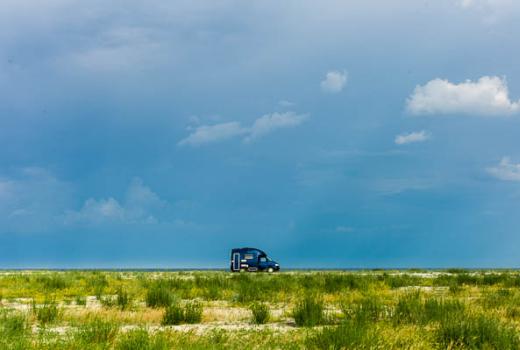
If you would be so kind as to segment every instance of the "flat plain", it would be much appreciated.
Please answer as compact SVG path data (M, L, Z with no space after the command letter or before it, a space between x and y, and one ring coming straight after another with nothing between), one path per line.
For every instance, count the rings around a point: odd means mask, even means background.
M30 271L0 271L0 349L347 349L520 349L520 273L515 270L475 270L449 269L443 270L294 271L274 273L232 273L221 271Z

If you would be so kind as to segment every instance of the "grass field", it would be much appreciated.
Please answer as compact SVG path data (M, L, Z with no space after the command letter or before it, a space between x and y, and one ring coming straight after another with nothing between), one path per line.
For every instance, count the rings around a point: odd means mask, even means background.
M0 349L290 349L520 349L520 274L516 271L470 271L452 269L443 271L408 270L404 271L312 272L296 271L271 274L263 273L194 272L24 271L0 271Z

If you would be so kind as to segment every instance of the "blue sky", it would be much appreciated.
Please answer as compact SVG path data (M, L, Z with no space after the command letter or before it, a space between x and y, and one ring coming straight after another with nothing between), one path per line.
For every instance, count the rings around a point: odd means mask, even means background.
M520 4L511 0L371 1L195 1L105 1L49 0L37 2L5 0L0 10L0 267L227 267L229 248L254 245L267 251L284 266L299 267L518 267L520 191L520 47L516 44L520 30Z

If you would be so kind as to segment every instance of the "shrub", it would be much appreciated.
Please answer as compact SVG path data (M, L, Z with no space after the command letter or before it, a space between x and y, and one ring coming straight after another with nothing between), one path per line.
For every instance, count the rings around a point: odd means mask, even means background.
M269 308L266 304L262 303L255 303L250 306L250 309L252 313L252 323L257 324L264 324L269 321L270 316L270 312Z
M311 327L316 325L325 324L324 304L322 299L311 295L307 295L304 299L299 301L296 305L293 311L293 316L295 320L296 325L300 326Z
M51 323L57 320L59 316L59 310L55 301L53 299L52 301L46 300L43 305L37 306L33 300L33 312L37 320L42 324L46 324Z
M497 320L480 315L479 316L456 318L448 319L442 322L439 328L436 332L436 340L439 347L443 349L448 348L492 349L509 350L520 348L520 340L516 330L512 327L506 326L502 324Z
M198 323L201 321L202 317L203 308L201 304L197 302L189 302L183 307L178 303L173 303L166 308L163 316L162 323L164 325L177 325L183 323Z
M166 307L165 311L163 315L162 322L163 325L177 325L182 323L184 319L184 314L183 310L178 303L174 303Z
M147 306L154 308L163 307L167 307L173 303L174 297L170 290L166 287L160 284L153 284L148 290L146 296L146 302Z
M201 303L195 302L190 302L185 305L184 310L184 321L191 324L194 323L198 323L201 321L202 317L203 308Z

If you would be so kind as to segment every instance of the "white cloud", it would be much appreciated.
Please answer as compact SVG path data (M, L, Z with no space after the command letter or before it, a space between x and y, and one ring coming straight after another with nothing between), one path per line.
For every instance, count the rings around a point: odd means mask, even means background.
M431 138L430 134L423 130L421 131L413 132L406 134L397 135L395 138L395 143L399 145L402 145L410 143L423 142Z
M212 125L204 125L197 127L193 133L192 133L186 138L182 140L177 144L181 146L186 145L196 146L200 145L225 140L237 136L242 135L248 131L242 127L239 122L228 122Z
M520 181L520 163L512 163L509 157L503 157L497 167L490 167L486 169L488 173L497 178L501 180L508 181Z
M70 210L65 213L64 222L68 224L85 223L89 224L112 223L154 223L158 222L156 216L167 204L155 193L151 189L144 185L141 179L135 178L130 185L127 190L124 201L121 203L112 197L105 199L97 199L91 198L87 199L79 211L72 211Z
M244 142L250 142L260 137L272 132L277 129L284 128L293 127L298 125L305 121L308 115L299 115L293 112L286 112L284 113L277 113L267 114L257 119L249 130L249 134L244 140Z
M324 80L320 84L322 91L330 93L337 93L343 90L347 82L347 73L344 71L329 71L326 75Z
M288 112L267 114L255 120L251 127L242 127L239 122L230 122L212 125L211 126L205 125L197 127L190 135L178 143L179 146L187 145L196 146L209 143L221 141L232 138L245 135L243 141L247 143L270 133L278 129L293 127L298 125L305 121L308 116L304 114L297 114L288 110Z
M520 110L520 101L511 101L509 97L509 93L506 80L502 78L494 76L485 76L476 81L467 80L463 83L455 84L443 79L434 79L422 86L417 86L412 94L407 100L407 108L410 113L415 115L428 114L465 114L470 115L493 116L510 115L516 113Z

